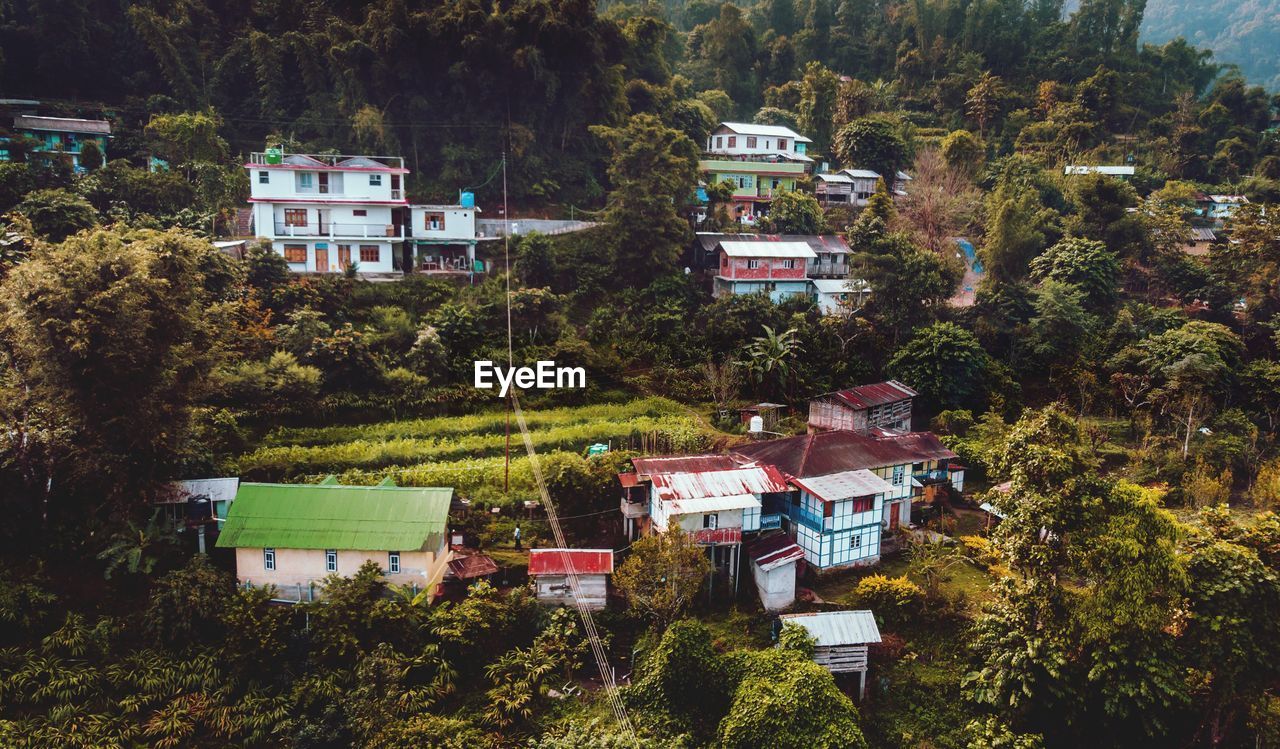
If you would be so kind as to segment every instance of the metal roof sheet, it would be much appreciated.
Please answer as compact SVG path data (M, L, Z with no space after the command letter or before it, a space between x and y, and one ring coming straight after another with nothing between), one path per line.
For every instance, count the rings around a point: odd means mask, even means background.
M859 279L810 279L819 293L826 294L835 294L859 291L866 291L870 289L870 285L866 281Z
M635 473L618 473L617 477L620 484L623 488L631 488L638 485L638 475Z
M370 551L392 551L433 550L443 546L452 488L409 488L382 486L363 486L242 483L228 513L228 517L217 543L219 547L334 549Z
M529 558L528 575L533 576L539 575L592 574L612 574L614 560L613 551L609 549L557 549L531 549Z
M853 178L864 179L879 179L882 177L879 173L872 170L864 169L846 169L841 172Z
M859 386L827 394L818 397L835 397L856 408L863 409L895 402L916 396L918 393L908 386L896 380L891 380L883 382Z
M453 558L448 564L449 571L455 577L462 580L486 576L497 573L499 569L493 559L486 555L480 554L470 554Z
M738 466L730 470L695 472L664 473L651 476L658 498L665 500L684 500L711 497L727 497L784 492L788 491L784 477L771 465L756 466Z
M784 533L780 533L764 537L750 543L746 551L750 558L764 571L769 571L778 567L795 562L803 557L803 550Z
M728 241L794 242L805 242L818 254L849 254L850 249L845 238L835 234L813 235L783 235L748 233L739 233L735 234L700 232L695 236L705 251L712 253L721 242Z
M206 497L211 501L234 501L239 484L239 477L227 477L174 481L163 487L156 501L158 503L184 503L195 497Z
M775 257L816 258L817 254L808 243L797 241L722 241L719 246L729 257Z
M1191 231L1193 241L1200 241L1213 242L1217 240L1215 232L1211 228L1193 227Z
M21 115L14 118L14 128L59 132L71 132L110 135L111 131L111 122L104 120L93 120L73 118L37 116L31 115Z
M633 458L632 462L639 476L644 477L667 473L713 471L740 468L742 463L725 454L706 454L702 455L644 457Z
M751 494L742 494L726 496L693 498L673 500L669 501L669 514L676 515L696 514L727 511L738 509L758 508L762 506L760 500Z
M806 143L813 142L809 139L784 126L765 125L752 123L723 122L719 127L728 129L738 134L747 135L790 138L797 141Z
M791 481L813 495L827 502L833 502L858 497L870 496L892 492L894 487L867 469L859 469L805 479L795 479Z
M746 443L733 448L733 452L744 460L775 466L789 476L799 478L819 476L864 468L873 469L933 460L950 459L958 457L930 432L914 432L903 434L874 436L851 431L833 430L774 440Z
M784 623L792 622L804 627L815 639L817 647L827 647L876 643L882 642L874 614L869 610L838 611L792 614L784 614L779 617Z
M852 183L853 179L850 175L838 173L833 173L829 174L821 174L815 175L816 178L824 182L839 183Z

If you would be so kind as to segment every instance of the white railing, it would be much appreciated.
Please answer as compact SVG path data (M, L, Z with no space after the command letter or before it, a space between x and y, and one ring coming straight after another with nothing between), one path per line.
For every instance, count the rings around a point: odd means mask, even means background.
M327 223L322 225L313 223L302 226L289 225L278 220L275 224L275 235L285 237L373 238L404 238L404 225L374 223Z
M266 152L252 152L249 156L249 163L253 165L275 166L280 165L283 160L291 156L301 156L315 161L326 167L339 167L343 161L354 159L366 159L388 168L404 168L404 158L397 156L379 156L344 154L318 154L284 153L278 154L280 161L269 161Z

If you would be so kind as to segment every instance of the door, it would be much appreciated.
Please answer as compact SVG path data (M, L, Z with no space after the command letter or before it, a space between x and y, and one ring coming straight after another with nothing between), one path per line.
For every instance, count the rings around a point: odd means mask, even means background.
M351 245L338 245L338 268L345 271L351 264Z
M327 244L320 243L315 246L314 252L315 264L315 271L318 273L325 273L329 272L329 257Z
M401 178L399 174L392 174L390 177L391 199L394 200L401 200Z
M330 176L328 172L320 172L318 176L318 183L319 187L318 192L321 194L325 194L329 193Z
M889 522L889 529L892 531L898 529L900 522L900 517L901 503L894 502L891 507Z
M321 235L328 235L330 232L330 209L317 209L318 227L318 233Z

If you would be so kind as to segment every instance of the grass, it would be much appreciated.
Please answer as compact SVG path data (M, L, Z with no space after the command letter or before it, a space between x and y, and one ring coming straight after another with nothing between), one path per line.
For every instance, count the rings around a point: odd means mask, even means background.
M910 573L906 553L895 553L884 557L878 565L841 572L831 573L818 579L812 588L822 599L830 603L846 606L854 606L853 592L859 580L867 576L877 574L893 577L904 576L923 587L923 579ZM971 602L987 600L991 597L990 587L993 579L981 568L967 561L963 561L950 568L944 577L939 588L941 594L951 600L963 599Z

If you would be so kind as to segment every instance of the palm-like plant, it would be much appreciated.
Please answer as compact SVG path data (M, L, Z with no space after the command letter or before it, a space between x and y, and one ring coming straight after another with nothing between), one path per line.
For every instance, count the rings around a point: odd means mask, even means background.
M744 364L756 385L767 392L787 397L795 384L795 358L802 350L796 328L790 328L779 333L771 327L763 325L764 335L756 338L746 347Z
M174 531L161 521L161 513L158 509L152 516L144 528L139 529L133 521L129 522L127 528L113 535L111 544L97 555L97 559L107 561L103 576L109 580L115 572L121 568L131 574L150 574L160 559L160 553L167 547L171 548L177 545L177 539Z

